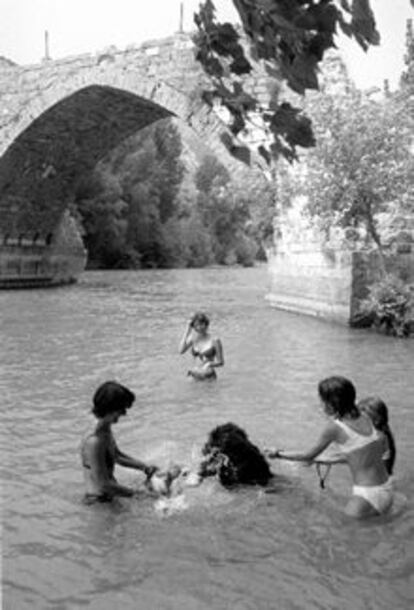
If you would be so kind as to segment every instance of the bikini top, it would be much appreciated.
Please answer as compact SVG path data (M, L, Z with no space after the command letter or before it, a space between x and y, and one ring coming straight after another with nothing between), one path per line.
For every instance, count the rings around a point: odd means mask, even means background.
M203 360L205 359L210 360L214 358L216 351L216 349L214 345L212 345L203 351L196 350L193 346L192 350L192 354L194 357L198 357Z
M346 441L343 443L337 443L342 453L350 453L358 449L360 449L370 444L375 441L379 438L379 433L373 425L370 434L366 435L358 432L344 422L340 420L336 419L335 423L346 433L347 437Z

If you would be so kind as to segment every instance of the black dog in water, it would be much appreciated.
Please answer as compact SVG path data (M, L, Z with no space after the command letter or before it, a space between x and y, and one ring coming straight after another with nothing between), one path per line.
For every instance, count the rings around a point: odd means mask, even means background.
M224 486L229 487L239 484L266 485L273 476L266 460L257 447L251 443L245 431L234 423L227 423L217 427L210 432L208 440L203 449L203 455L206 456L201 465L200 473L201 477L217 475L220 481Z

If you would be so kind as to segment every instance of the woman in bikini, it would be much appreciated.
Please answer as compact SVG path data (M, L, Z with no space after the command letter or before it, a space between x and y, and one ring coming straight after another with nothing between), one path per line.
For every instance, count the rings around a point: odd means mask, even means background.
M98 420L94 431L83 440L81 447L81 457L84 474L86 490L85 499L86 503L111 501L115 496L130 496L134 495L134 490L117 482L114 475L115 464L143 471L148 478L157 470L156 466L148 465L141 461L133 458L122 452L118 447L113 436L111 426L117 422L121 416L125 416L135 400L135 395L127 388L116 382L109 381L102 384L97 390L93 398L93 407L92 412Z
M197 312L191 319L188 324L179 346L179 353L182 354L186 352L190 349L195 360L197 360L197 364L188 371L188 375L198 380L212 379L216 378L216 368L224 365L223 348L220 339L212 337L208 332L209 324L209 318L203 312Z
M384 434L375 428L370 418L358 409L355 403L356 393L353 384L345 377L333 376L319 382L318 391L326 414L331 420L323 431L318 441L307 451L296 452L275 450L266 450L268 458L273 458L309 462L318 461L317 459L327 447L332 447L343 457L333 460L346 462L350 469L353 482L352 495L344 511L351 517L364 518L385 513L389 510L393 501L392 483L382 458L387 443Z

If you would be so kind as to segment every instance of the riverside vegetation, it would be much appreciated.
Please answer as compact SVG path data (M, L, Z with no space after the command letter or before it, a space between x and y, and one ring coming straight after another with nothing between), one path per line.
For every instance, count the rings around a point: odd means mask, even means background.
M213 264L239 264L250 266L258 259L265 259L263 244L271 238L274 211L272 185L264 183L259 192L244 184L234 185L226 168L190 134L186 127L171 119L165 119L140 131L123 142L96 166L94 171L77 183L73 212L78 219L89 255L88 268L119 269L186 267L200 267Z

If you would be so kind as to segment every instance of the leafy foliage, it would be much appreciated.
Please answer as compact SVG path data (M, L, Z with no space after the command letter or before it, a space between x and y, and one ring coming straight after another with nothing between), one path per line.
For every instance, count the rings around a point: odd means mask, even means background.
M316 148L304 156L304 163L294 168L280 162L277 168L277 197L279 205L286 207L294 200L302 202L302 212L308 215L313 223L327 232L333 227L339 226L345 228L344 235L361 246L376 247L380 254L382 278L371 286L369 296L352 322L353 326L374 326L382 331L395 336L405 336L413 331L414 308L413 295L407 284L411 276L400 262L393 266L393 275L386 274L386 250L383 245L385 235L392 236L391 228L379 219L391 216L405 218L414 215L414 174L413 135L412 86L408 78L403 78L400 89L392 95L388 90L364 93L357 91L347 77L342 63L333 57L332 71L341 78L334 80L328 78L322 85L322 92L306 95L305 108L312 118L317 140ZM407 74L411 71L414 59L413 54L407 64ZM406 238L408 243L412 237L408 231Z
M355 40L364 50L380 42L369 0L319 0L232 0L242 23L243 37L231 23L217 23L215 16L215 7L212 0L204 0L194 18L198 31L194 39L197 49L197 57L211 81L212 88L204 93L204 100L212 106L218 99L227 110L231 118L230 130L235 137L251 128L257 131L259 116L263 133L263 140L258 147L258 152L268 161L281 155L291 161L297 157L297 147L312 147L315 143L310 120L298 109L285 100L279 100L280 87L274 84L284 80L293 92L301 94L310 89L319 89L318 68L327 50L335 47L335 40L338 30ZM243 78L252 72L257 61L262 63L273 86L267 107L257 97L244 89ZM242 155L234 141L228 143L229 150L239 157L250 158L247 154Z
M238 191L231 182L226 169L212 156L206 156L197 171L195 177L195 182L198 188L197 210L205 230L210 236L211 249L215 263L223 264L232 264L236 263L248 266L253 265L259 251L262 237L259 233L253 234L250 228L254 206L252 200L247 198L242 190ZM254 225L258 229L258 222Z
M369 298L364 301L361 308L361 313L365 318L369 319L372 324L384 333L399 337L409 336L410 332L414 304L412 295L410 289L400 280L393 275L388 274L371 288Z
M89 254L89 260L92 265L106 268L117 267L157 266L163 258L159 248L161 225L176 213L176 201L184 170L180 159L181 147L181 139L172 124L165 122L160 122L152 129L144 130L126 140L98 165L93 175L83 180L77 187L76 202L79 213L82 218L85 234L84 238Z
M93 174L84 178L77 186L75 212L83 227L84 238L89 254L89 268L200 267L214 263L253 265L257 255L264 257L263 241L270 234L272 223L270 186L256 193L243 186L235 190L225 167L211 154L202 158L194 175L183 186L184 166L181 157L182 148L181 135L174 123L167 120L145 130L126 140L98 165Z
M410 124L410 98L400 92L378 99L355 89L343 71L339 71L343 74L343 81L330 90L328 80L320 92L306 96L305 107L312 119L318 143L311 154L304 155L304 162L299 171L293 172L279 164L277 169L279 202L285 206L299 197L307 201L305 208L309 215L318 222L320 229L328 231L331 226L362 228L367 241L375 244L381 252L382 240L377 220L380 213L392 210L402 213L414 213L414 158L410 151L412 144L412 128Z
M381 238L377 230L375 217L378 213L387 210L391 201L397 201L401 209L414 205L414 160L409 153L410 137L401 119L404 115L404 102L396 97L379 103L354 91L339 108L335 103L325 106L318 127L320 144L317 149L315 158L309 160L310 173L309 207L313 215L318 214L329 223L335 217L336 223L344 227L364 225L368 236L381 248Z

